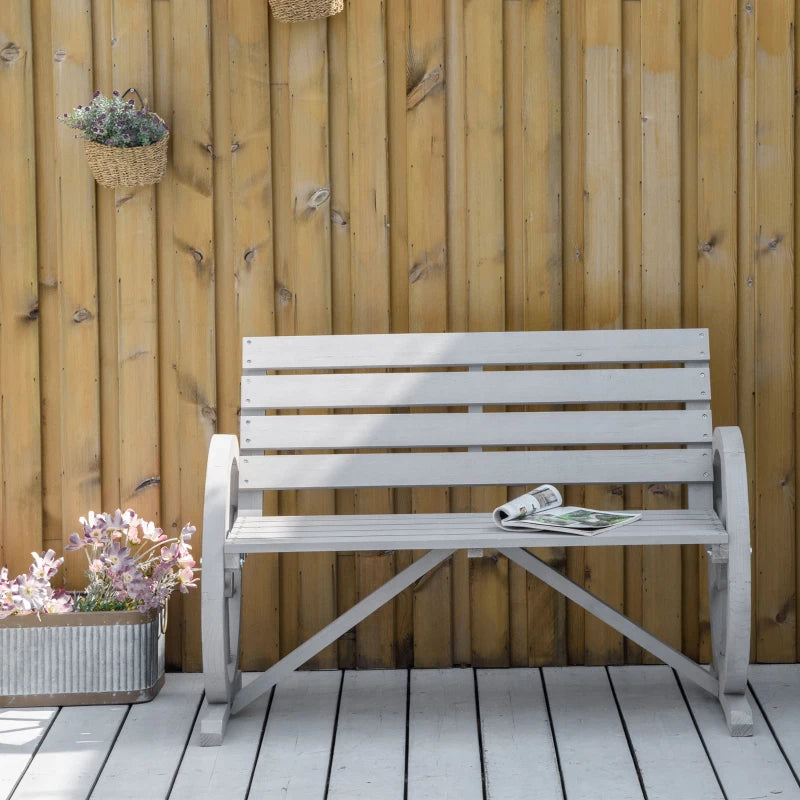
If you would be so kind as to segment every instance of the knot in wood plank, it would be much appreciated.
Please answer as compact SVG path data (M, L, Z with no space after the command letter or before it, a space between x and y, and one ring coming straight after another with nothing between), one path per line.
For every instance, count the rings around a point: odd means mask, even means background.
M88 309L81 307L76 310L72 316L72 319L74 323L78 324L92 319L93 317L92 313Z
M0 50L0 57L3 61L11 63L16 61L21 57L22 53L21 49L15 42L10 42Z
M307 207L313 210L317 209L329 200L330 196L330 189L327 187L320 187L311 194L307 201Z
M435 89L443 84L443 69L439 66L426 74L407 92L407 110L411 110L418 105Z

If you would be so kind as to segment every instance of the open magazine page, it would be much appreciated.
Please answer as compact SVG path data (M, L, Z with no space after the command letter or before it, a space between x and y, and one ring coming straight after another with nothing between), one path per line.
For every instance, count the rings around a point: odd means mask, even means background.
M504 521L500 527L511 529L520 529L560 531L583 535L594 535L636 521L642 516L638 513L598 511L593 509L569 506L565 506L543 512L535 513L522 518Z
M559 492L554 486L547 484L538 487L502 505L493 512L493 516L495 523L502 527L505 522L520 519L534 513L547 511L560 506L563 501Z
M584 535L594 535L638 520L642 515L634 512L606 511L569 506L561 506L562 500L560 493L552 485L543 485L495 509L493 519L498 526L505 529L549 530Z

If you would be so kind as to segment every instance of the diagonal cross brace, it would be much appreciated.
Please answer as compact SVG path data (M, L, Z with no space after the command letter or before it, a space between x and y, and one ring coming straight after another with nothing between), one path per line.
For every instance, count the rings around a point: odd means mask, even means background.
M714 695L719 697L719 683L715 676L700 665L651 634L609 605L522 548L499 548L499 552L569 599L576 603L604 622L672 667L682 676L694 682Z
M234 698L231 710L234 714L265 693L281 680L327 646L442 562L452 555L454 549L447 550L432 550L399 573L276 663L248 685L240 690Z

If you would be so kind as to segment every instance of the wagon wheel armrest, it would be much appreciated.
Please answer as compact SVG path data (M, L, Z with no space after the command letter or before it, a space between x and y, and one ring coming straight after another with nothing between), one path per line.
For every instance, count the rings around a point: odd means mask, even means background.
M729 547L738 546L746 548L749 562L749 534L750 524L747 477L744 447L740 429L733 426L715 428L713 432L712 450L713 468L713 501L714 509L728 532L730 538Z
M751 573L750 528L747 476L744 448L741 433L738 427L719 427L714 430L712 448L714 480L713 495L714 508L728 533L727 553L716 564L713 558L709 565L709 584L713 665L719 679L721 699L728 694L745 694L750 645L751 611ZM730 729L739 731L738 735L753 730L748 709L723 704Z
M205 538L206 534L225 537L232 527L238 512L238 468L239 448L237 439L234 435L217 434L212 437L210 445L207 464L204 501L203 532Z

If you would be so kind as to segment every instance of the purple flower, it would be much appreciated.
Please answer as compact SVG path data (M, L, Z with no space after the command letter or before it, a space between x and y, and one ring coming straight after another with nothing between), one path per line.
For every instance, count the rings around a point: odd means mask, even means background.
M34 561L29 571L30 575L41 580L47 581L56 574L58 569L64 561L63 557L56 560L55 553L51 548L47 552L40 555L34 552L32 554Z

